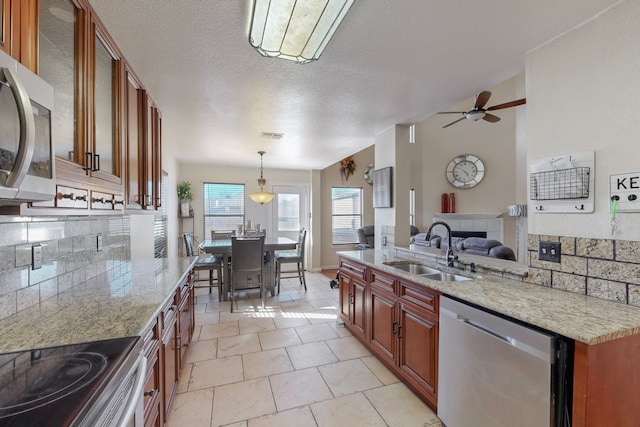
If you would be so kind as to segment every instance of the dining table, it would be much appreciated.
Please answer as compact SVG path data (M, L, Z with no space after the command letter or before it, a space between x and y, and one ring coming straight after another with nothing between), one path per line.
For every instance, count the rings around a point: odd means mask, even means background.
M223 267L222 294L223 301L227 301L231 274L231 261L232 250L231 239L217 239L213 240L205 240L198 246L201 250L209 254L223 257ZM275 294L275 271L274 267L275 259L274 252L282 250L294 250L297 246L297 241L286 237L265 237L264 246L264 250L267 255L267 259L271 262L266 263L264 267L264 272L267 286L273 297ZM243 238L241 236L235 238Z

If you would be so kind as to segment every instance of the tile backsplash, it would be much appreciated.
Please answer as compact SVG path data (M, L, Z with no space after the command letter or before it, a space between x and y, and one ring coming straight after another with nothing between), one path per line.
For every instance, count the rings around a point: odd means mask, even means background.
M528 263L530 267L530 276L525 280L532 283L636 306L640 306L640 241L582 238L528 234ZM561 263L538 260L538 241L561 242Z
M99 274L113 270L119 274L124 272L130 259L130 216L120 216L42 217L0 217L0 320L21 310L39 303ZM42 246L42 268L32 269L32 247L35 243ZM97 251L97 236L102 235L103 244L102 251Z

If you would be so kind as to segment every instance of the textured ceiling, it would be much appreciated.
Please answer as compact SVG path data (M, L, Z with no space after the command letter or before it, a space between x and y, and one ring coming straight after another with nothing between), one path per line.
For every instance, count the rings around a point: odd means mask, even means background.
M318 61L302 65L278 59L261 57L248 43L248 27L252 2L237 0L89 0L163 112L163 142L177 160L256 167L259 162L257 151L265 149L264 168L321 169L374 143L374 135L395 124L415 122L523 71L525 53L593 17L617 1L609 0L509 0L357 0ZM260 132L285 133L282 140L261 140ZM493 103L511 101L494 99Z

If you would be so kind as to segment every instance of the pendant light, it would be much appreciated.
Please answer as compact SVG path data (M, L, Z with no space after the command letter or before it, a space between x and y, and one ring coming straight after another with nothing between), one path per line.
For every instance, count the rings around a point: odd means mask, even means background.
M266 181L263 177L263 164L262 160L265 153L265 151L260 151L257 153L261 156L260 177L258 183L260 188L259 192L250 193L249 196L253 201L262 205L271 201L274 197L276 193L266 192L264 190L264 186L266 185Z

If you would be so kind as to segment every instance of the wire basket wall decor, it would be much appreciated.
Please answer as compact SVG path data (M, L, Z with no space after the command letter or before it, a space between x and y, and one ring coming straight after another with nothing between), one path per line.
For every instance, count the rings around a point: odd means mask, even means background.
M585 199L589 197L589 183L590 167L577 167L575 168L533 173L530 176L530 196L531 200L552 200L575 199Z

